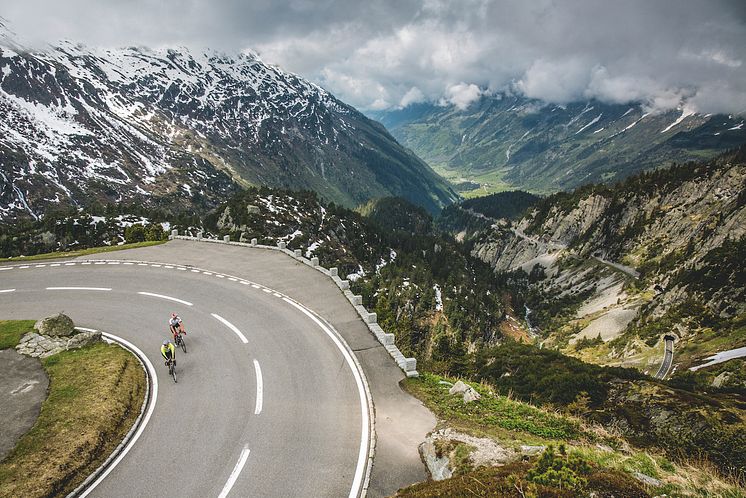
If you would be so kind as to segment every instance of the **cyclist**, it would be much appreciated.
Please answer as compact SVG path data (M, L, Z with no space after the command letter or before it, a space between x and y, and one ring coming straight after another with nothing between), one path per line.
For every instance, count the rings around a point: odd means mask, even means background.
M175 345L168 340L164 340L161 349L161 353L165 360L165 365L167 366L173 361L175 365Z
M172 313L169 321L169 325L170 329L175 341L178 334L186 334L181 318L175 313Z

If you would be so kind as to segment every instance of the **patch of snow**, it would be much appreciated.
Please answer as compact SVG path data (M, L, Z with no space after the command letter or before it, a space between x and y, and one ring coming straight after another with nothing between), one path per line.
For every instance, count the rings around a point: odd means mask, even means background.
M578 130L575 134L576 135L580 133L600 120L603 114L604 113L600 113L600 114L584 126Z
M717 364L733 359L744 357L746 357L746 347L738 348L718 353L708 358L706 363L696 366L690 368L689 370L694 371L698 370L705 367Z
M696 113L694 111L686 107L684 107L680 116L671 124L659 133L665 133L682 122L686 118Z
M435 294L436 308L435 306L436 311L441 311L443 310L443 306L442 293L440 288L438 284L435 284L433 287Z
M321 242L317 241L311 244L307 249L305 255L306 258L310 258L315 250L320 246Z
M362 266L359 266L359 268L357 272L349 274L346 277L348 281L355 282L365 276L365 272Z

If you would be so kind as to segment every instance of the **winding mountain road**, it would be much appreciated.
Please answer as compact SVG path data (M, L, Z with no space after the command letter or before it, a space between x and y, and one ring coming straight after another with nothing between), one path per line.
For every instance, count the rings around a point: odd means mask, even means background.
M396 385L403 376L369 334L361 336L362 322L348 319L355 310L340 309L341 293L320 293L314 287L328 288L331 283L300 268L289 258L269 251L206 247L202 244L173 241L165 246L116 254L124 260L45 262L0 267L0 302L0 317L11 319L32 318L62 311L74 318L77 325L109 332L136 344L156 367L159 388L153 414L139 441L89 496L359 496L366 483L371 448L372 422L368 390L360 363L375 377L372 391L379 396L378 415L383 414L376 451L381 450L380 467L372 476L368 496L383 496L427 477L417 454L417 444L435 424L431 414ZM172 383L160 358L159 346L167 334L167 317L173 310L181 315L187 327L188 354L177 354L178 384ZM322 307L323 318L288 295L246 278L252 270L260 280L275 274L280 288L291 290L299 284L305 286L298 294L315 296L310 304ZM204 263L200 268L168 263L168 259ZM406 425L398 417L407 414Z

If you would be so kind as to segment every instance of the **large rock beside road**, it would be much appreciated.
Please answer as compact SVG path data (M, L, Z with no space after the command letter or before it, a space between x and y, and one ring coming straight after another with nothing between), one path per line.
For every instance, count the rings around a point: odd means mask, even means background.
M16 347L17 352L32 357L45 358L60 352L84 347L95 343L101 341L101 333L97 331L77 332L71 336L62 337L56 336L46 336L31 332L24 335Z
M37 321L34 326L34 329L37 330L40 335L58 337L72 336L75 332L73 319L61 313Z

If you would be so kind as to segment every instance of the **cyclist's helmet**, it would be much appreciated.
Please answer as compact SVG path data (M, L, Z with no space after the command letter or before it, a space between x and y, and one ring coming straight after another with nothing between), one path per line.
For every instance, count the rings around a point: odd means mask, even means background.
M176 318L177 316L177 314L176 313L172 313L171 316L172 318Z
M163 346L168 346L170 342L169 340L164 340L163 342Z

